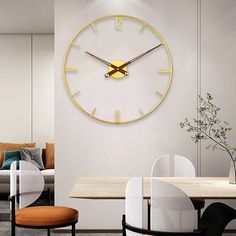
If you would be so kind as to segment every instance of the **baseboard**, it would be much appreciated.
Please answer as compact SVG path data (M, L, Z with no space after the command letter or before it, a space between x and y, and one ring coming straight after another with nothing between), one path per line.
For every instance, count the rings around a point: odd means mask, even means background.
M93 230L89 229L78 229L77 228L76 233L122 233L122 230L118 229L91 229ZM55 229L54 232L57 233L69 233L72 231L69 229Z
M236 233L236 229L227 229L223 232L226 233Z
M91 229L93 230L89 229L78 229L77 228L76 233L89 233L87 234L92 233L90 234L95 233L122 233L122 230L118 229ZM72 231L69 229L55 229L54 232L57 233L69 233ZM223 232L225 233L236 233L236 229L228 229Z

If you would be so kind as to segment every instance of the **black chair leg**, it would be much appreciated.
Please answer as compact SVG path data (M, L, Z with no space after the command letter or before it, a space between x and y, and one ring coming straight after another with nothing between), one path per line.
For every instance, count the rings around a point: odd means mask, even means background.
M11 236L15 236L15 227L14 223L11 223Z
M147 227L150 231L151 227L151 205L148 200L147 205L147 212L148 210L147 214L148 214L147 219L148 223L147 221Z
M50 236L50 228L48 228L47 231L47 236Z
M72 224L72 236L75 236L75 224Z
M123 215L122 218L122 236L126 236L125 222L125 215Z
M206 229L206 236L222 236L223 233L225 228L228 224L228 223L234 219L236 219L236 210L223 203L215 202L208 206L204 212L203 213L201 220L201 227L207 228Z
M51 194L50 189L49 187L47 190L47 198L48 204L50 207L51 204L51 200L50 202L51 198Z
M11 204L11 236L15 236L15 221L16 223L15 218L15 196L13 196L10 198Z
M201 209L198 209L197 212L197 228L199 231L200 227L201 213Z

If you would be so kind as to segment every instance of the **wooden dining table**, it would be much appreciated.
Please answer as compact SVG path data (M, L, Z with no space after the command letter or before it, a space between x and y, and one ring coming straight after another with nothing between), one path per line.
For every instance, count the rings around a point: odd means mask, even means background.
M236 199L236 184L230 184L227 177L154 177L160 180L165 181L174 185L181 189L191 198L214 199ZM133 177L79 177L74 185L70 195L71 198L86 199L102 199L106 200L113 199L125 199L125 190L128 180ZM143 194L145 199L150 199L150 183L151 177L143 177L144 181L143 188Z

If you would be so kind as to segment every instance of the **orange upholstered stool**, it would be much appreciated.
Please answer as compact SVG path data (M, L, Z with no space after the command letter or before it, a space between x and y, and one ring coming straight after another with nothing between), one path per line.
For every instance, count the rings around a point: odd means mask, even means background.
M54 206L35 206L37 207L32 207L24 208L16 210L15 219L16 226L17 225L22 225L36 227L55 227L63 225L69 225L77 222L78 220L78 215L79 215L77 210L68 207Z
M75 236L75 226L78 221L79 214L77 210L69 207L57 206L33 206L32 208L32 203L36 201L40 197L42 192L44 189L44 179L39 169L33 163L22 160L18 162L13 162L11 165L11 186L10 190L11 210L11 236L15 236L16 232L15 228L18 227L26 228L45 229L47 230L47 236L50 236L51 229L69 226L71 226L71 235Z

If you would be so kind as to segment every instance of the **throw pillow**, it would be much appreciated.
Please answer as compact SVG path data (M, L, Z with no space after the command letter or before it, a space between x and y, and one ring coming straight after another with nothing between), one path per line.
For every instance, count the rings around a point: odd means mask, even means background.
M41 152L40 148L22 148L24 147L20 148L20 151L21 159L25 161L30 162L36 166L39 170L41 170L45 169L42 159Z
M46 143L46 169L54 169L54 143Z
M36 143L0 143L0 165L1 167L3 162L4 156L4 151L9 150L16 150L20 148L21 147L36 147Z
M21 160L20 151L18 150L13 150L9 151L4 151L4 161L2 167L1 166L0 170L9 170L10 168L11 163L15 161L19 161Z

